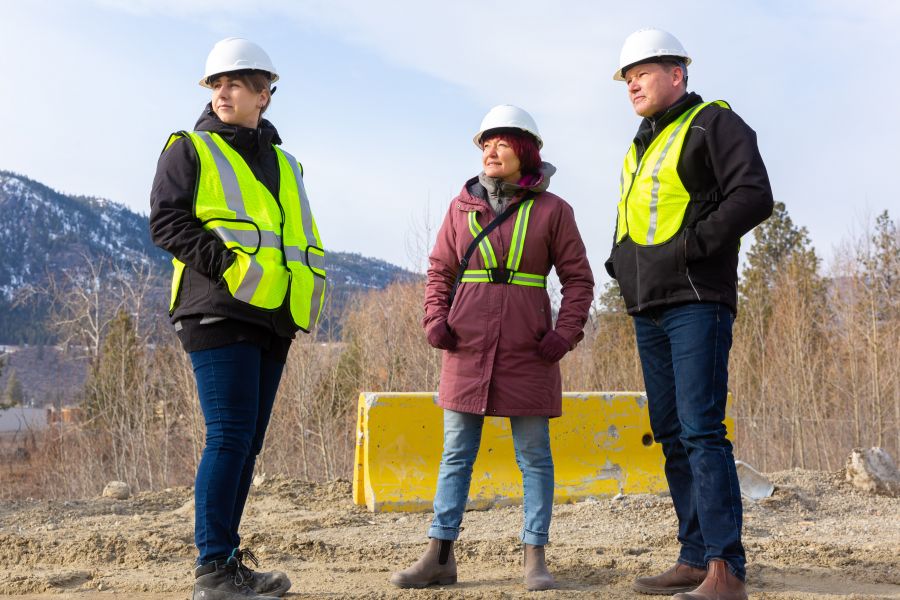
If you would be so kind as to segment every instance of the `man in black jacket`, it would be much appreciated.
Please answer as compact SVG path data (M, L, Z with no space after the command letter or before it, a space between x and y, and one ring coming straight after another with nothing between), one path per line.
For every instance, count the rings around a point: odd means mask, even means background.
M755 133L722 101L706 103L696 94L686 92L689 57L676 37L657 29L643 29L626 38L614 79L626 81L629 97L637 114L644 117L624 162L620 184L617 225L607 271L617 280L628 311L633 317L647 393L651 428L665 455L665 471L679 523L680 554L674 567L659 575L635 580L634 590L649 594L676 594L676 599L745 599L745 553L741 542L742 504L732 451L724 423L727 388L727 365L737 300L738 251L741 237L772 214L773 200L766 170L758 150Z

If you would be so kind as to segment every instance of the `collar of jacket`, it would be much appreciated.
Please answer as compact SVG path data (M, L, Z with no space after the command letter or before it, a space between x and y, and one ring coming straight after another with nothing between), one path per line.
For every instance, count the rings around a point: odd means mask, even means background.
M642 120L634 140L639 159L655 137L673 121L683 114L688 109L703 102L702 98L693 91L685 94L677 101L667 109Z
M457 199L456 205L458 209L467 212L473 211L482 212L491 212L488 197L489 192L481 182L482 173L465 182L463 193ZM537 179L529 183L527 187L516 184L506 183L501 184L504 194L514 194L509 204L514 204L533 194L538 194L547 190L549 186L549 180L557 171L556 166L544 161L541 166L540 173Z
M272 144L280 145L282 141L275 127L268 121L263 119L257 128L250 128L239 126L229 125L221 121L212 109L211 103L208 103L195 125L194 130L217 133L234 148L246 156L255 156L262 150L269 149Z

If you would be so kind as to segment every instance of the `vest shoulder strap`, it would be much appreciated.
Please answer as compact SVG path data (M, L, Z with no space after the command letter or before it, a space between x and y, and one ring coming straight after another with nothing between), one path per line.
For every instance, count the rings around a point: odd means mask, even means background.
M272 149L278 154L282 154L292 167L295 163L298 168L299 175L302 177L304 174L304 169L302 163L296 159L293 155L279 147L272 143Z
M730 110L731 108L730 104L724 100L714 100L716 101L705 102L700 104L696 106L696 114L710 106L715 106L719 107L723 109ZM688 109L689 112L691 109Z
M171 134L170 135L161 153L161 154L168 150L178 139L182 138L186 138L189 136L188 132L183 130L179 130Z

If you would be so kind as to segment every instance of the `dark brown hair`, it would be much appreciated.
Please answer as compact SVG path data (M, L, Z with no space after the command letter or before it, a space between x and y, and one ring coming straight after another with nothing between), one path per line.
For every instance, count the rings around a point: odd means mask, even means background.
M224 75L232 79L240 81L255 93L259 93L265 90L269 92L269 97L267 102L260 112L260 118L266 110L271 102L271 91L270 87L271 81L271 75L266 71L250 69L246 69L232 72L217 74L210 77L206 80L210 83L216 80L219 76Z

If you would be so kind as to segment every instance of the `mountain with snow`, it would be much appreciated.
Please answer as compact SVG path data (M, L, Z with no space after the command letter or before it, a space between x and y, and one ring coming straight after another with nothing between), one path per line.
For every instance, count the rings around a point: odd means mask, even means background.
M65 195L29 178L6 171L0 172L0 298L9 301L23 285L40 282L48 273L59 272L85 263L85 257L102 257L123 266L138 263L152 263L162 268L167 260L165 253L154 246L150 240L145 217L131 211L121 204L98 198Z
M51 276L62 281L60 275L102 260L126 269L144 266L161 275L160 290L166 290L170 270L170 256L153 245L150 239L146 216L133 212L120 203L99 198L63 194L25 176L0 169L0 344L50 343L55 340L49 320L49 300L45 297L24 294L28 289L44 286ZM409 280L418 276L382 260L328 250L326 259L331 297L331 314L338 314L349 297L362 291L383 288L397 279ZM167 292L160 295L160 302L164 301Z

